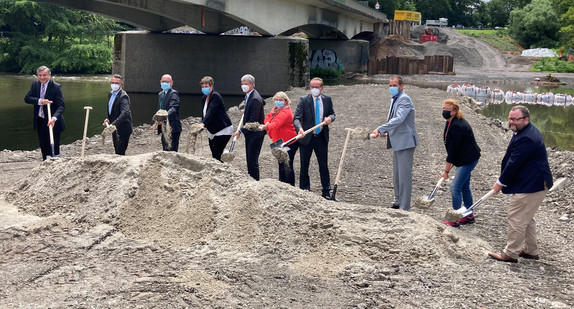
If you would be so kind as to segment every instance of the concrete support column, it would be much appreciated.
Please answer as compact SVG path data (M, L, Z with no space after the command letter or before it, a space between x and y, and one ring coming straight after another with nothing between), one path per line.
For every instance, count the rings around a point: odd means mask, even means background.
M343 40L311 39L309 45L309 51L310 69L315 69L316 67L325 68L342 68L345 73L353 72L366 73L369 59L369 42L364 40Z
M291 86L297 87L306 86L309 79L309 63L308 59L309 41L305 39L290 37L214 36L206 35L176 34L157 34L140 31L119 32L115 36L114 48L113 73L121 74L125 80L125 90L129 92L137 92L152 93L160 91L159 80L164 73L171 74L174 79L174 88L184 94L201 94L199 82L202 77L208 75L214 78L216 91L230 95L241 95L240 79L245 74L252 74L256 80L256 88L263 96L270 96L281 90L289 90Z

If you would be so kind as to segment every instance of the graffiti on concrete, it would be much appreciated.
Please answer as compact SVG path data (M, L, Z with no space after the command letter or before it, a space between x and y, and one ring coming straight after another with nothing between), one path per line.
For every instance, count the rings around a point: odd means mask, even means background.
M315 50L310 50L310 69L323 68L328 68L339 69L339 62L336 54L333 50L325 49L319 49Z

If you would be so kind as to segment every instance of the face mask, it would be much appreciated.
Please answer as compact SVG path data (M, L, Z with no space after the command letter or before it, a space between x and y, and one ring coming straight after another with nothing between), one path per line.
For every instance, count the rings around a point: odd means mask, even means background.
M111 88L113 92L114 90L114 92L119 90L120 89L120 85L118 84L111 84Z
M170 83L161 83L161 88L165 91L169 90L170 88Z
M249 85L241 85L242 90L245 94L246 93L249 91Z
M285 104L285 102L281 101L274 101L275 106L278 108L282 108Z
M392 94L390 95L394 97L395 96L399 93L398 87L389 87L389 93Z
M206 88L202 88L202 92L204 95L208 95L210 92L210 88L208 87L204 87Z
M316 88L312 88L311 91L312 96L314 97L318 97L320 94L320 89Z
M442 111L442 116L446 119L450 119L451 117L451 111L445 110Z

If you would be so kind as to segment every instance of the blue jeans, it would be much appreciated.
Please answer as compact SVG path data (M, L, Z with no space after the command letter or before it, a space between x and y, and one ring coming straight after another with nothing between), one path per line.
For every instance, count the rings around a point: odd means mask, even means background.
M451 190L453 209L458 210L461 206L463 201L466 208L470 207L473 203L473 199L472 194L470 187L470 182L471 174L472 170L477 166L478 160L477 160L469 164L457 167L455 176L450 186L450 192Z

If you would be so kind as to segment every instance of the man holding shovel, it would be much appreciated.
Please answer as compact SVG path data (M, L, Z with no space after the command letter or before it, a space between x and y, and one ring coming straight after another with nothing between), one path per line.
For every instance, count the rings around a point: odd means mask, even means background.
M64 98L61 85L51 80L51 70L45 66L40 66L37 70L37 80L33 82L29 91L25 97L25 102L34 105L34 128L37 132L43 160L50 156L60 156L60 133L65 130L65 123L63 115L65 108ZM53 154L50 138L50 130L53 131ZM48 105L50 105L52 117L49 120Z
M161 134L162 147L164 151L178 151L179 141L182 128L179 115L180 99L178 91L172 88L174 82L170 74L165 74L161 77L160 84L162 91L158 93L158 109L167 111L168 116L166 121L156 121L155 125L157 128L159 134ZM166 126L170 128L170 131L166 130Z
M549 166L546 149L543 138L538 129L529 122L529 111L525 106L518 105L511 108L508 120L509 127L514 133L501 164L501 175L491 188L495 194L501 191L506 194L512 194L511 201L508 207L508 225L507 244L504 250L497 253L492 252L488 255L496 260L515 263L519 257L530 259L539 259L539 251L537 243L535 215L549 189L554 184Z
M111 87L111 91L108 95L108 118L104 120L104 125L113 125L116 129L112 134L113 143L116 155L124 155L128 146L129 139L133 130L132 127L132 121L130 105L130 99L127 93L123 89L123 80L122 76L118 74L114 74L111 79L110 83Z
M415 148L418 144L418 137L415 126L415 110L414 105L410 97L403 92L404 83L401 76L392 76L389 81L389 92L392 97L391 104L386 123L380 126L371 133L375 138L381 135L388 137L387 142L387 149L393 148L394 203L389 207L393 209L410 210L412 186L412 168Z
M329 130L328 125L335 120L335 115L332 101L330 97L322 94L323 86L323 79L315 77L310 82L311 93L300 98L294 116L293 124L297 133L305 136L299 139L300 147L300 188L304 190L310 190L310 180L308 171L312 154L314 151L318 162L322 188L322 197L329 200L331 187L330 182L330 176L328 166L328 152ZM323 122L324 126L318 128L311 134L305 135L305 131Z

